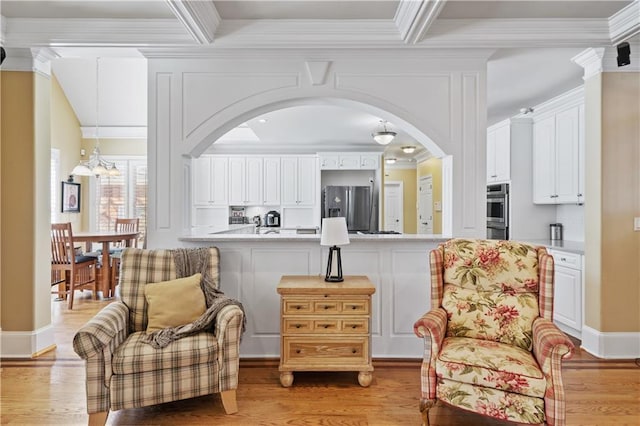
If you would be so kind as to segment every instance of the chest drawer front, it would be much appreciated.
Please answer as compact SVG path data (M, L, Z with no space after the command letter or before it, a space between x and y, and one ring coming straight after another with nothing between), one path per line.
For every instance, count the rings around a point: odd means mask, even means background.
M369 300L348 300L346 301L340 301L341 305L340 307L341 313L346 314L356 314L360 315L369 313Z
M319 368L326 368L327 365L334 364L344 365L353 364L364 364L368 362L368 356L369 350L367 337L355 337L347 339L329 338L284 337L284 363L288 365L293 365L298 364L305 365L309 370L313 370L315 360Z
M285 299L283 303L284 304L283 309L283 313L286 314L313 313L313 305L312 301L308 300L304 300L288 299L290 300Z
M329 319L317 320L313 321L313 328L314 332L321 333L331 333L340 332L340 321L336 319L327 318Z
M340 302L336 301L326 300L319 301L314 301L314 313L338 313L340 308Z
M309 333L312 329L313 325L313 321L304 319L299 319L293 318L295 319L284 319L283 324L283 332L288 333Z
M342 321L341 328L342 332L348 334L352 333L356 334L369 334L369 323L368 319L346 319Z

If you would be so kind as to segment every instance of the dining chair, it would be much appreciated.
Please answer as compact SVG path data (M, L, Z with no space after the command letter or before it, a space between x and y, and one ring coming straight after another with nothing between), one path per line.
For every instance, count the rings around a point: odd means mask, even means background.
M129 247L137 247L137 237L128 241L124 240L113 244L113 248L111 252L111 274L110 287L111 295L115 295L115 289L119 279L119 274L121 255L122 250L127 246L127 242ZM115 232L139 232L139 218L116 218L115 223Z
M98 285L96 278L96 273L97 259L93 257L81 255L76 255L71 222L65 223L57 223L51 224L51 266L53 275L59 273L65 275L65 281L68 281L63 292L58 289L58 295L68 294L68 307L71 311L73 307L74 295L75 290L93 286L94 297L97 297Z

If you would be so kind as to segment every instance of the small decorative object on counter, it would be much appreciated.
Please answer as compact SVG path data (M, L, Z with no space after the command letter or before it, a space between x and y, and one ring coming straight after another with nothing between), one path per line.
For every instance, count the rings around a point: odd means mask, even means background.
M553 241L562 241L563 239L563 225L560 223L554 223L550 224L550 240Z

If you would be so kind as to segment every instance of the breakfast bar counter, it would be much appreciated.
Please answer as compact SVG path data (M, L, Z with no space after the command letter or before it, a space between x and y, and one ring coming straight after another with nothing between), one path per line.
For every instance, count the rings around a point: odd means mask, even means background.
M218 247L220 251L221 288L227 296L235 298L242 302L247 314L247 328L242 340L240 354L244 358L272 358L280 356L280 300L276 289L283 275L324 276L328 258L328 247L320 245L320 234L299 233L295 230L281 229L279 233L214 233L206 229L198 229L183 235L179 240L184 247ZM430 288L429 251L448 239L440 235L390 234L349 234L350 244L340 246L344 275L365 275L376 289L371 299L371 350L373 358L422 358L423 341L414 335L413 323L430 308Z

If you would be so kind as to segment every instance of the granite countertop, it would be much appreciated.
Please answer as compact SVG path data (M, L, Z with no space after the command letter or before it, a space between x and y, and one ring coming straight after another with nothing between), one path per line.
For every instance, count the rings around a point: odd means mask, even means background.
M524 240L522 241L531 244L543 246L550 249L568 252L577 254L584 255L584 242L570 241L566 240L554 241L547 239L535 239L531 240Z

